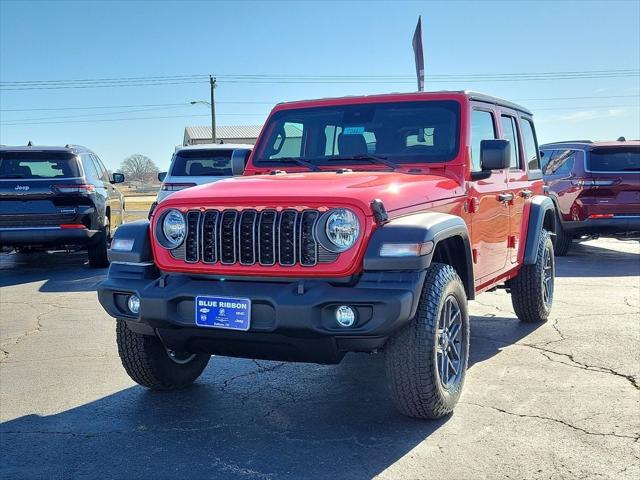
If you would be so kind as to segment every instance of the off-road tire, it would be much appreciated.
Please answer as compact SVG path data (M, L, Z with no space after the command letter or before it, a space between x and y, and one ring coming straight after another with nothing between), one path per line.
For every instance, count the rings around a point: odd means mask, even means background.
M385 348L387 381L393 402L402 414L413 417L427 419L436 419L451 414L458 400L463 386L468 361L469 341L469 323L466 294L462 282L454 269L449 265L434 263L428 269L416 314L409 324L393 336L388 342ZM463 353L461 377L453 390L447 390L442 386L437 372L436 351L437 331L440 314L446 299L453 294L459 305L462 319L462 339L461 348Z
M210 355L196 354L189 362L177 363L171 359L166 349L158 337L140 334L131 331L123 320L117 320L116 333L118 352L125 370L132 379L140 385L153 390L172 390L184 388L193 383L201 374L209 362Z
M566 256L571 247L573 242L573 237L565 232L561 224L559 219L556 219L557 225L554 243L553 241L554 252L556 256Z
M537 249L535 264L522 266L517 276L507 283L510 290L513 308L519 320L528 323L539 323L546 322L549 316L553 299L553 286L555 275L555 266L553 246L549 232L542 229ZM544 302L544 296L543 278L545 267L545 251L548 252L552 275L550 301Z

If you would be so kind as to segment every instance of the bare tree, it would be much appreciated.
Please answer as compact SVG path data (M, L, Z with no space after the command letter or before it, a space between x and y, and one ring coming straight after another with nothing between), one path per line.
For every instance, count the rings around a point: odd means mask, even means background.
M155 183L159 169L151 159L141 154L134 154L124 159L119 170L124 174L127 181L136 181L143 184L150 183Z

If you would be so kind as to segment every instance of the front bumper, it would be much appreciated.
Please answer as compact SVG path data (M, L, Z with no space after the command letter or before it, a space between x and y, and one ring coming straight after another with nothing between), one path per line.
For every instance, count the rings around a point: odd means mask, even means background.
M107 278L98 288L99 301L111 316L125 320L133 331L159 335L167 348L174 350L262 359L324 363L338 363L347 351L374 351L382 347L391 334L402 327L414 316L425 276L425 272L383 272L367 273L348 283L319 280L226 279L211 277L180 275L159 275L154 265L113 263ZM245 332L195 327L195 311L194 300L197 295L209 295L248 298L253 302L250 330ZM357 323L351 328L339 327L334 319L335 308L340 305L350 305L357 309ZM132 292L140 297L140 312L138 316L132 315L126 307L128 297Z
M79 229L71 228L68 229L57 226L48 226L46 227L0 227L0 246L52 245L83 245L91 243L96 235L101 234L99 230L91 230L84 228Z
M568 233L575 236L596 234L603 235L640 235L640 215L622 215L611 218L604 218L590 219L579 221L562 222L563 229Z

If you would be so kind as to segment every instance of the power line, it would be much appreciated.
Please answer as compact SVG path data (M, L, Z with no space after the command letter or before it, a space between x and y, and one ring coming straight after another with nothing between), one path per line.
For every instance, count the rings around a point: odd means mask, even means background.
M190 102L183 102L181 103L140 104L124 105L111 105L89 106L65 107L26 108L4 109L0 109L0 112L19 112L42 111L55 111L109 109L136 108L157 107L172 107L191 106ZM571 100L594 99L631 98L640 98L640 93L632 95L613 95L591 96L558 97L534 98L516 98L512 100L516 102L533 101L562 101ZM216 101L216 104L240 105L244 104L253 105L265 105L274 106L278 101ZM114 114L119 112L108 112Z

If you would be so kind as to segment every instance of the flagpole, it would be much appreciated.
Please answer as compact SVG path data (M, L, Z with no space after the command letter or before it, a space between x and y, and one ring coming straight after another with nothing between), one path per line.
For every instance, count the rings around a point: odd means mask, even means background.
M416 71L418 91L424 91L424 56L423 52L422 37L421 16L420 14L416 27L412 41Z

